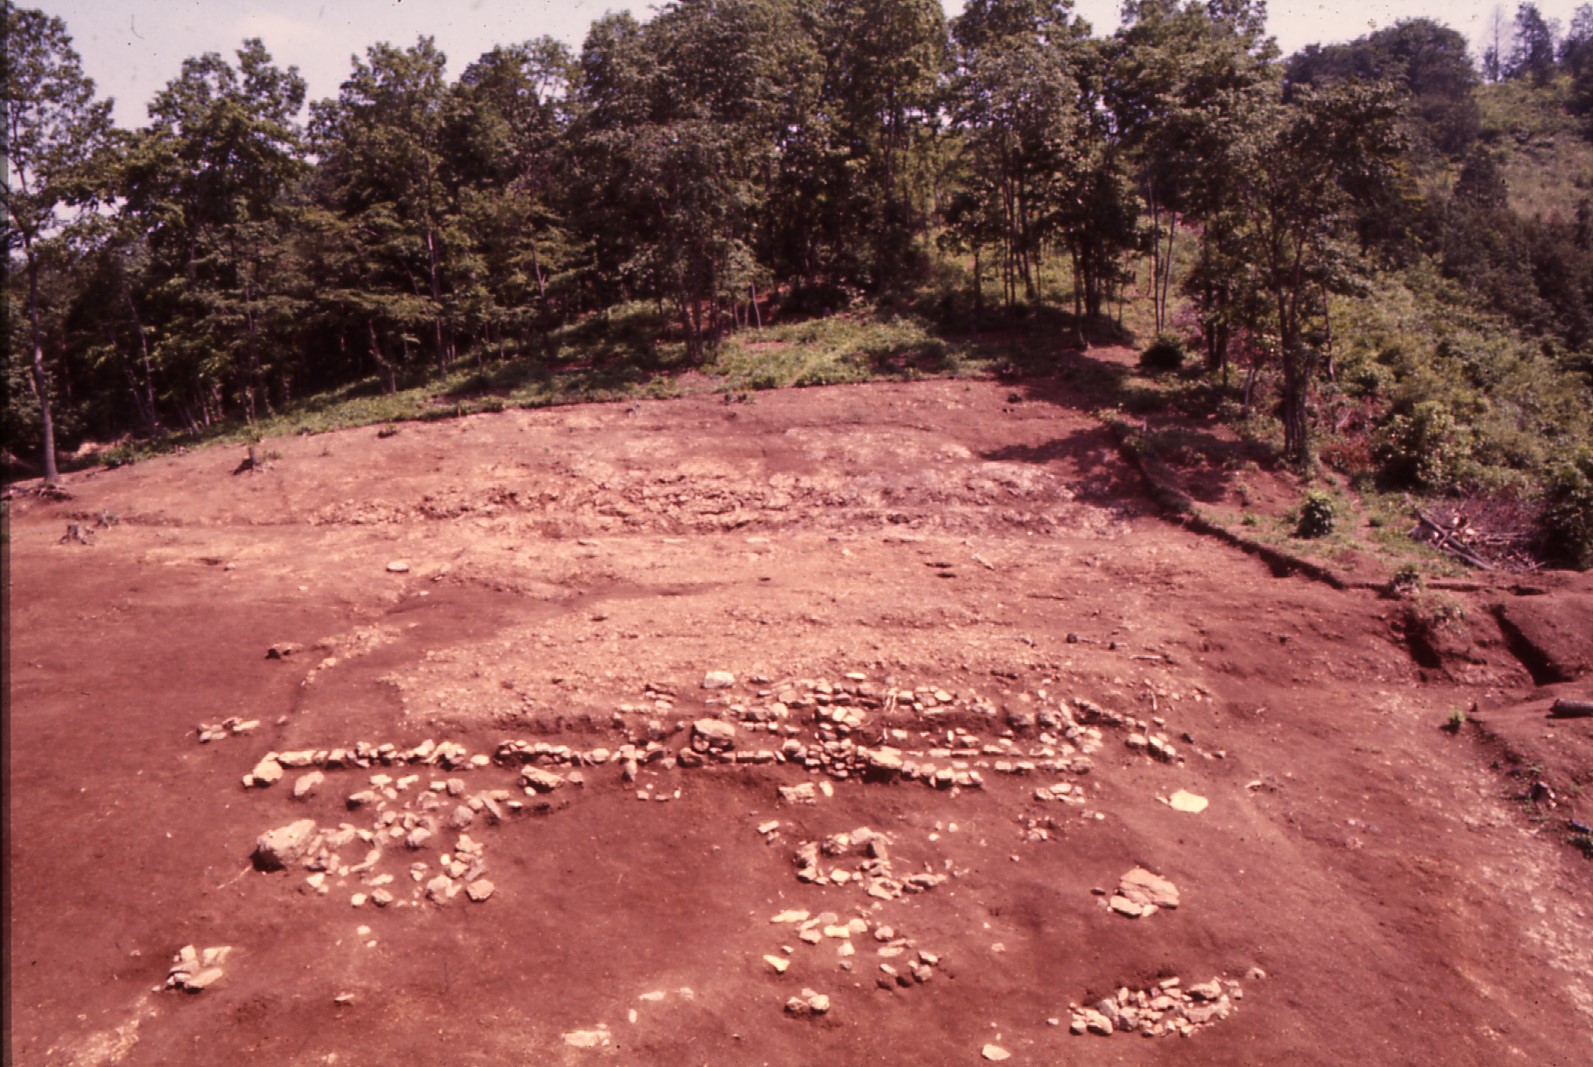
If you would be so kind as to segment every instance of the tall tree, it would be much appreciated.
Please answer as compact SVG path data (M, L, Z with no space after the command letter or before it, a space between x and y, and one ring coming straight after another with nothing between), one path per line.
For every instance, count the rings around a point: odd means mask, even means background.
M1503 4L1495 4L1489 14L1483 36L1482 69L1484 78L1491 83L1495 83L1503 79L1506 49L1509 38L1509 19Z
M451 187L445 154L446 58L430 37L422 37L407 50L383 43L368 48L365 59L355 58L353 70L336 99L315 102L311 108L311 139L320 160L317 179L321 200L366 236L365 287L376 300L369 310L382 312L368 324L380 339L378 347L408 349L412 330L430 333L433 359L440 373L454 361L455 345L450 323L448 264L457 217L456 189Z
M682 0L643 27L626 16L609 16L594 25L583 50L577 138L579 166L588 187L599 192L584 205L582 226L596 250L598 275L619 281L627 294L652 297L672 305L694 358L715 342L739 301L752 301L759 246L777 255L791 218L781 203L768 210L772 188L781 181L817 89L817 55L791 0Z
M1410 130L1413 150L1423 156L1464 157L1481 133L1480 112L1473 93L1478 79L1463 35L1431 19L1405 19L1347 44L1310 45L1289 59L1286 68L1286 94L1298 85L1325 85L1350 78L1394 81L1408 92L1410 99Z
M1514 31L1512 48L1504 69L1507 76L1516 79L1530 78L1537 84L1544 84L1554 74L1558 20L1546 19L1535 4L1528 2L1518 6L1514 19Z
M1150 223L1151 290L1157 331L1167 327L1174 244L1183 219L1198 220L1218 209L1232 178L1218 163L1236 140L1242 138L1260 102L1276 94L1275 45L1264 33L1264 6L1255 0L1213 0L1180 4L1175 0L1132 0L1124 6L1124 24L1115 37L1107 95L1119 135L1135 165Z
M837 193L828 197L826 226L832 253L843 254L843 246L853 244L870 250L859 280L880 288L910 268L914 242L928 221L914 194L914 157L934 127L934 103L947 62L947 36L943 9L936 0L823 0L816 31L824 65L822 108L832 111L830 168L823 178Z
M559 274L574 256L560 199L568 175L569 93L576 68L568 47L549 37L495 48L468 66L450 93L446 126L448 167L459 190L460 231L470 249L460 262L456 286L468 325L478 334L477 354L489 344L501 349L509 336L525 347L538 322L546 322L558 302Z
M1001 255L1004 300L1009 310L1017 304L1020 286L1031 300L1036 294L1035 264L1046 242L1056 238L1055 229L1066 207L1080 196L1073 181L1085 171L1078 150L1086 140L1079 66L1083 35L1065 0L976 0L951 27L958 52L957 72L951 90L954 125L961 134L970 194L985 200L982 205L958 204L964 242L976 252L982 237L993 237Z
M305 84L295 68L279 69L259 39L248 39L236 53L236 66L214 52L191 58L150 104L151 123L134 138L125 167L123 213L146 230L151 254L151 281L158 289L167 328L157 347L180 395L177 403L206 422L220 414L213 399L217 389L234 391L247 419L270 407L273 383L280 389L286 373L271 373L270 352L281 350L271 323L291 321L297 314L286 285L290 227L286 197L306 170L296 116L304 100Z
M1593 4L1583 3L1576 9L1559 49L1559 60L1571 73L1573 80L1578 78L1587 70L1593 67Z
M26 276L31 382L39 404L43 474L48 484L58 481L51 380L45 361L45 338L41 320L40 278L48 247L77 213L88 210L105 195L92 169L112 137L111 100L96 101L93 81L85 76L62 19L6 3L1 14L5 67L0 77L6 108L4 153L10 169L4 192L7 217L6 248L8 260L20 247Z
M1255 310L1247 326L1257 335L1270 337L1282 370L1285 453L1301 468L1311 465L1310 400L1325 331L1327 294L1354 290L1361 261L1355 241L1356 204L1383 196L1383 189L1398 180L1398 165L1403 145L1398 123L1401 109L1397 90L1389 83L1356 81L1339 84L1320 92L1303 90L1292 104L1270 106L1254 134L1234 143L1224 161L1234 181L1236 219L1229 233L1236 263L1246 266L1240 303Z

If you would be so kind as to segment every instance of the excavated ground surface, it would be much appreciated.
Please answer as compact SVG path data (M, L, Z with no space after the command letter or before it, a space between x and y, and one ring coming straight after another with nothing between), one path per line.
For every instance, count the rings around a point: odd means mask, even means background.
M265 442L265 469L234 474L240 456L212 450L66 479L69 501L13 500L9 568L10 1039L16 1064L714 1063L1583 1064L1593 1057L1593 866L1567 843L1563 822L1582 813L1592 720L1546 720L1549 698L1578 692L1588 581L1550 575L1537 597L1491 589L1466 601L1476 633L1414 660L1398 602L1292 577L1159 518L1106 430L1055 383L927 382L522 412ZM1512 613L1561 641L1568 678L1554 679L1490 620ZM250 863L259 835L307 819L317 841L279 872ZM1172 882L1179 905L1131 918L1115 891L1134 867ZM182 946L231 948L201 993L166 987ZM1073 1034L1123 988L1129 1032ZM1458 737L1439 730L1452 709L1479 706ZM1167 803L1180 789L1210 802L1197 813ZM734 674L730 688L702 689L709 670ZM1526 777L1559 776L1533 801ZM93 543L60 542L69 520ZM243 784L287 763L275 785Z

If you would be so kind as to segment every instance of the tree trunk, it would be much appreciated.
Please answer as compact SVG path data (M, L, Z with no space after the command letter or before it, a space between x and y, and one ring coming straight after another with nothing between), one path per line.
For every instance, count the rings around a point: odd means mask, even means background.
M397 392L394 368L383 352L376 327L372 319L367 322L371 355L383 375L388 393L393 394Z
M1151 291L1155 332L1159 333L1163 330L1162 311L1159 296L1161 290L1160 281L1160 249L1161 243L1160 216L1160 206L1155 196L1153 183L1149 188L1147 194L1152 223L1151 272Z
M1170 283L1173 266L1173 255L1178 217L1176 213L1169 211L1168 216L1168 234L1165 257L1161 273L1161 289L1157 299L1160 310L1158 316L1159 330L1165 330L1170 324L1167 310L1169 301Z
M445 375L454 355L452 341L446 334L442 311L442 298L440 282L440 258L434 231L428 220L425 232L425 242L428 253L429 287L434 306L435 341L440 374Z
M117 362L127 381L134 406L147 434L153 438L155 421L153 413L149 408L132 364L117 339L113 325L107 328L107 341L117 358Z
M534 240L529 242L534 276L538 287L539 300L545 304L546 298L546 285L544 273L541 267L537 247ZM542 310L545 313L545 306Z
M1296 339L1292 338L1285 342L1283 355L1284 375L1283 417L1285 433L1285 455L1290 462L1301 470L1307 470L1313 461L1309 429L1309 402L1310 382L1315 361L1314 355Z
M29 285L29 311L32 353L31 366L31 378L40 408L42 447L42 462L45 484L53 486L59 482L53 414L48 378L44 364L42 329L39 322L38 262L30 243L26 250Z
M124 288L124 296L139 343L140 358L143 370L142 390L143 394L143 406L147 413L147 428L151 437L159 436L161 429L153 388L153 375L147 338L143 330L140 317L130 288Z
M974 308L976 320L982 319L984 309L982 283L982 268L980 250L977 244L973 250L974 262L973 266L974 296Z

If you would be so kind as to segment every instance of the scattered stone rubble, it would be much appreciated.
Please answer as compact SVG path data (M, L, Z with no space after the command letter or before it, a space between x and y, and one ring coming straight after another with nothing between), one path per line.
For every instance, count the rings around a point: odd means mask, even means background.
M191 944L183 947L175 956L164 987L197 994L212 985L224 975L222 965L233 951L231 946L208 947L200 950Z
M1147 1038L1178 1034L1186 1037L1231 1015L1244 993L1238 980L1217 978L1185 988L1177 976L1161 981L1149 989L1135 990L1121 986L1114 996L1106 997L1089 1006L1071 1005L1070 1032L1075 1035L1090 1034L1109 1037L1118 1032L1138 1032ZM1252 969L1251 977L1265 977L1258 969Z
M842 971L853 971L864 954L874 954L875 982L880 988L889 990L908 989L930 982L942 963L941 955L918 947L912 939L902 936L891 926L874 922L860 915L844 920L837 912L827 911L815 915L804 909L789 909L771 917L770 924L794 927L796 944L781 945L779 954L767 954L762 958L775 976L785 974L799 945L818 947L828 944L836 945L836 968Z
M628 782L648 763L664 770L719 765L792 765L839 780L916 781L935 789L952 790L983 787L985 771L1018 776L1045 772L1084 775L1093 768L1089 755L1102 747L1101 729L1078 721L1065 705L1012 715L1018 730L1040 729L1034 743L1022 743L1012 733L989 742L960 727L916 733L900 727L870 726L871 717L886 718L897 710L926 716L957 713L993 718L997 709L975 694L964 698L940 688L875 688L856 674L842 684L805 680L758 691L756 702L731 702L727 695L718 717L704 716L667 730L657 719L647 725L649 737L612 749L601 747L586 751L547 742L504 741L492 757L498 764L533 763L543 767L620 765ZM649 682L644 694L654 699L651 708L620 704L620 715L645 710L672 712L676 699L668 688ZM1037 798L1082 804L1086 795L1077 785L1058 782ZM1093 722L1126 722L1086 700L1075 702ZM808 803L817 798L807 783L785 788L788 803ZM685 744L664 742L670 732L686 731ZM755 739L759 733L773 735L761 745Z
M1125 739L1126 746L1132 750L1145 753L1162 762L1172 762L1178 759L1177 751L1164 734L1134 732L1127 735Z
M810 805L835 794L831 780L915 782L950 793L984 786L986 774L1021 778L1088 775L1107 729L1127 730L1126 747L1167 763L1183 759L1164 734L1086 699L1060 700L1022 693L994 739L981 738L964 724L986 721L996 727L997 707L975 693L957 694L938 687L874 686L859 672L841 682L801 680L756 690L755 698L742 700L730 672L709 671L701 683L709 713L686 722L651 718L625 743L583 748L546 741L504 740L491 755L471 754L461 743L427 740L411 747L363 742L339 748L269 752L242 778L245 788L268 788L294 769L293 797L307 802L339 771L374 771L360 788L345 795L346 809L365 823L323 827L306 817L260 835L252 859L260 871L305 869L304 891L322 895L347 887L352 907L394 909L447 904L460 896L478 905L495 896L478 833L524 813L556 811L599 768L628 784L662 772L716 766L793 766L820 778L776 787L784 805ZM850 972L864 961L880 989L902 991L932 981L942 959L877 921L791 909L770 919L793 930L794 941L761 958L772 978L786 974L797 952L834 944L836 968ZM1189 1035L1230 1015L1243 993L1236 981L1217 979L1185 988L1173 977L1145 990L1122 989L1090 1006L1071 1005L1071 1033ZM855 886L876 902L934 890L952 876L932 869L903 874L894 869L891 836L865 826L798 844L792 855L799 881L825 887ZM1139 919L1180 905L1178 887L1152 871L1136 866L1102 903L1116 914ZM220 978L228 946L198 951L187 945L178 956L165 986L197 993ZM648 682L645 706L620 705L615 726L637 726L625 713L671 714L679 698L671 687ZM1074 806L1087 804L1087 790L1078 781L1056 780L1033 788L1034 801ZM829 995L805 988L783 1006L794 1018L824 1015L832 1009ZM517 770L514 788L471 788L464 774L494 767ZM198 728L201 743L248 733L260 724L233 718ZM566 1044L587 1049L610 1044L606 1026L565 1034ZM1059 824L1043 815L1024 819L1028 841L1046 840ZM1179 811L1200 812L1206 799L1181 790L1166 802ZM781 835L777 818L756 827L772 844ZM985 1060L1003 1061L1010 1053L994 1043L981 1050ZM682 792L651 794L645 782L637 797L664 801ZM380 869L395 856L404 858L397 874Z
M522 813L550 813L568 804L597 768L637 784L639 800L670 800L682 790L653 792L658 773L711 766L790 766L820 778L778 786L781 802L806 805L834 794L833 781L914 782L950 793L984 787L987 777L1088 776L1107 729L1132 729L1130 744L1165 759L1179 758L1163 736L1150 733L1150 725L1080 697L1064 701L1045 692L1023 693L1002 709L976 692L953 692L941 687L877 685L856 671L838 681L803 679L777 683L752 675L742 688L728 671L709 671L703 678L705 713L689 721L650 717L638 726L629 712L671 717L679 698L671 686L647 682L644 705L619 704L616 725L636 730L626 742L585 748L542 740L506 739L490 754L473 754L459 742L427 740L409 747L363 741L340 747L267 752L241 780L246 788L267 788L297 770L291 794L305 802L327 787L333 771L372 770L365 786L345 795L347 810L363 822L324 827L305 818L260 835L253 858L259 870L306 869L306 889L322 895L347 886L353 906L387 908L447 903L460 895L479 903L493 896L480 843L469 836ZM800 845L795 855L798 879L823 886L855 885L877 900L932 890L950 876L937 871L899 873L892 868L888 835L865 828ZM1177 899L1128 886L1107 903L1122 914L1146 915ZM1075 806L1087 804L1087 791L1078 781L1056 780L1033 788L1035 801ZM517 789L467 787L463 773L493 767L518 769ZM242 734L258 725L233 719L201 728L201 738ZM392 855L408 856L408 900L398 876L377 870ZM1056 823L1031 819L1028 838L1042 841ZM974 733L971 726L1005 724L994 739Z

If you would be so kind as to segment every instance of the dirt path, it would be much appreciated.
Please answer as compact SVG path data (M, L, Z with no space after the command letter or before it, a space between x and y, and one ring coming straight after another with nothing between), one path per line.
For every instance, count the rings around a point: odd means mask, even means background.
M1528 702L1534 682L1501 644L1461 682L1413 663L1390 601L1292 578L1157 518L1107 431L1056 388L926 382L514 413L267 442L265 470L233 475L238 456L210 451L69 478L64 503L15 502L10 532L10 1038L16 1064L427 1063L979 1063L1307 1063L1582 1064L1593 1054L1592 866L1528 818L1487 744L1438 730L1453 707ZM271 874L249 866L259 834L308 818L323 848ZM1135 919L1113 909L1120 878L1139 866L1173 882L1180 902ZM203 993L164 989L176 951L231 946ZM1133 1032L1074 1035L1121 988ZM1555 726L1572 777L1593 749L1586 720ZM291 767L265 789L241 784L273 752ZM232 718L259 726L200 744L195 728ZM57 543L68 520L92 527L91 546ZM1180 789L1210 802L1197 814L1167 804ZM729 688L702 689L707 671L733 674Z

